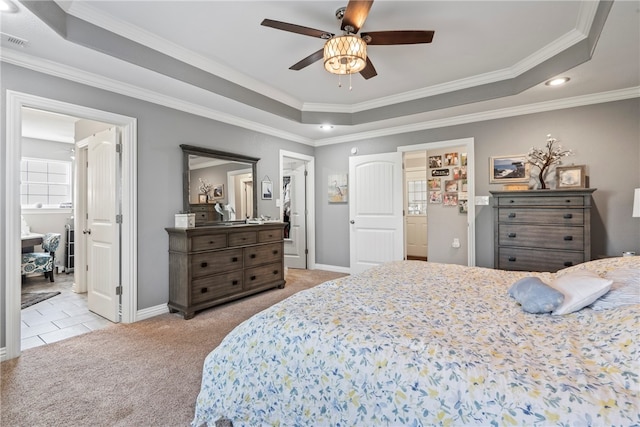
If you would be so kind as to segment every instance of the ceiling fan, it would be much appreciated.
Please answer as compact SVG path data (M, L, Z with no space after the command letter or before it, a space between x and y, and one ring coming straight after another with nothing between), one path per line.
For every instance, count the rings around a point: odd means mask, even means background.
M333 33L302 26L264 18L261 25L281 30L318 38L326 40L324 47L288 68L294 70L300 70L322 59L326 70L334 74L352 74L358 72L367 80L378 75L366 52L367 45L397 45L431 43L435 31L417 30L406 30L363 32L357 35L366 19L374 0L350 0L346 7L339 8L336 12L336 18L341 21L341 30L345 33L339 37Z

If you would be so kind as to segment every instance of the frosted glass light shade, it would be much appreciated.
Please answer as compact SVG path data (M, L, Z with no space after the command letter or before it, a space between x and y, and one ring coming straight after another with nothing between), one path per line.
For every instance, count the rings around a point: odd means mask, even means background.
M360 37L349 34L331 38L325 44L323 52L324 64L326 70L334 74L351 74L359 72L365 68L367 55L366 52L366 44Z

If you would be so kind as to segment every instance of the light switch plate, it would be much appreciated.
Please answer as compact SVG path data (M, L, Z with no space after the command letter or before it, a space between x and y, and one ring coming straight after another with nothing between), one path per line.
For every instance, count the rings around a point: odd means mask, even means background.
M489 205L489 196L476 196L475 199L475 205Z

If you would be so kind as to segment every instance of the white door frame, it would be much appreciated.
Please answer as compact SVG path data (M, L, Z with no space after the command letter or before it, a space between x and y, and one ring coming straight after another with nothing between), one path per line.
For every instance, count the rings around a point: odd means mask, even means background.
M467 167L468 199L467 228L468 248L467 261L469 266L476 266L475 239L475 167L474 144L474 137L460 139L434 142L405 146L399 146L396 151L406 152L438 149L459 146L463 146L466 148L468 161Z
M21 283L20 266L20 176L22 107L39 109L113 124L122 128L122 212L123 216L121 245L122 299L122 322L129 323L136 321L137 307L137 125L137 119L125 116L15 91L6 90L6 168L5 183L6 205L4 232L6 238L5 271L4 275L5 291L5 333L6 345L3 360L18 357L20 353L21 341L21 331L20 288L14 285Z
M306 194L307 208L306 217L306 232L307 238L306 242L308 251L307 258L307 269L311 270L315 269L316 262L315 249L315 168L314 157L294 152L284 150L280 150L279 155L279 178L280 200L280 218L283 218L282 203L282 198L284 157L305 161L307 165Z

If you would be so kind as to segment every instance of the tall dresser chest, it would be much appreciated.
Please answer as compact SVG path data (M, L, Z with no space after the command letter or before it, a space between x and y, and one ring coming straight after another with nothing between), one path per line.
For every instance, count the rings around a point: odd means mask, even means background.
M182 312L185 319L191 319L197 311L268 289L276 287L284 288L283 241L284 223L267 223L265 224L249 224L206 226L185 229L179 228L166 228L169 235L169 298L168 305L171 312Z
M528 271L547 271L554 272L563 268L591 260L591 209L592 193L597 189L574 189L568 190L498 191L492 191L494 216L494 267L498 269Z

